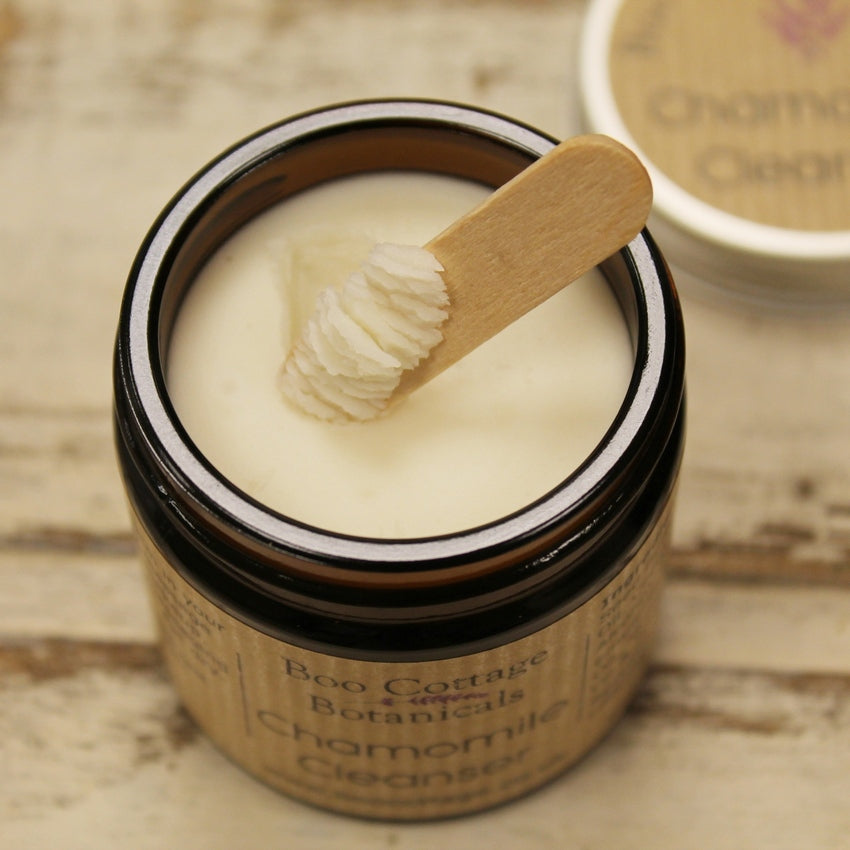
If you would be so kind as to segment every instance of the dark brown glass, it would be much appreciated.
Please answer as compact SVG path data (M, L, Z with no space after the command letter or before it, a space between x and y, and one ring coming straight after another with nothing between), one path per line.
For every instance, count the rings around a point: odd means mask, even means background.
M618 574L651 531L671 497L681 457L684 427L684 333L678 300L666 266L647 231L600 266L620 304L632 339L636 363L627 396L614 422L579 470L565 471L564 482L523 509L479 527L435 537L397 540L357 537L311 527L261 505L222 476L195 446L172 408L164 377L169 337L184 294L207 259L235 230L268 207L326 180L367 171L417 170L472 179L496 188L557 144L554 139L505 117L450 103L401 100L345 104L290 118L239 143L204 168L179 191L149 232L131 270L122 306L115 351L115 434L123 480L138 520L175 570L217 606L258 630L298 646L350 658L392 660L436 659L484 650L539 630L580 605Z

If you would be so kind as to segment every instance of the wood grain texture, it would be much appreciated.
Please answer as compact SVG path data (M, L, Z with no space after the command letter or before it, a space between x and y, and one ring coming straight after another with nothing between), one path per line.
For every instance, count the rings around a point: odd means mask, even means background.
M419 848L435 841L458 850L473 841L534 848L615 847L636 850L649 846L733 848L768 846L782 850L804 847L841 848L849 826L846 799L847 726L850 721L850 677L843 675L758 673L666 665L652 669L627 716L591 758L537 794L483 816L442 823L398 827L324 815L269 791L225 760L197 731L182 711L161 672L156 654L147 646L40 641L7 646L0 674L0 754L8 766L0 813L9 846L28 848L47 846L59 835L63 848L90 848L118 840L132 847L182 846L200 841L209 849L269 847L284 830L290 847Z
M443 339L420 365L403 375L398 394L413 391L629 243L645 225L653 199L648 173L630 150L606 136L585 134L567 139L492 194L483 203L438 234L426 246L446 270L442 274L449 297L450 313L441 328Z
M849 846L850 748L850 318L777 316L682 291L688 341L689 431L674 532L674 560L655 665L630 713L599 750L555 784L517 804L470 820L401 828L317 814L264 788L224 760L184 716L161 670L111 446L110 360L117 311L127 270L146 229L173 191L203 163L239 137L298 110L348 98L407 95L455 99L502 111L560 137L579 131L574 84L575 43L584 2L561 0L408 3L401 0L216 0L151 0L145 4L8 0L0 8L0 442L0 844L17 850L192 847L216 848L419 848L436 843L450 850L484 842L540 850L705 850L841 850Z

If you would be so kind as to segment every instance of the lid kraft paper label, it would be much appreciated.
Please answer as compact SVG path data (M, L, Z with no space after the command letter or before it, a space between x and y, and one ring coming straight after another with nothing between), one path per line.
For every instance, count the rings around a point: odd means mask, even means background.
M669 529L669 509L628 565L593 597L551 625L519 640L478 653L441 660L403 663L347 659L310 651L261 633L216 607L179 576L139 528L163 652L178 693L200 726L235 761L268 784L308 802L347 813L391 819L422 819L462 814L510 800L555 777L598 742L619 717L645 670L655 635Z
M612 90L623 120L639 147L657 169L695 197L729 213L763 224L806 231L850 230L850 0L624 0L616 19L611 40L610 69Z

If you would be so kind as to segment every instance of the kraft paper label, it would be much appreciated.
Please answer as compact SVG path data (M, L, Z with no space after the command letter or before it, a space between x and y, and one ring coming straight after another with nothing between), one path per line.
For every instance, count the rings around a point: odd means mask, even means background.
M850 230L850 2L846 0L625 0L616 19L611 41L610 70L613 93L626 126L650 162L690 194L722 210L759 223L802 230Z
M619 717L644 671L655 634L668 522L660 523L628 566L594 597L556 623L515 642L476 654L428 662L388 663L353 660L308 651L255 630L216 607L181 578L142 533L144 557L167 666L186 707L215 742L238 763L270 785L307 802L351 814L390 819L418 819L454 815L491 806L522 794L560 773L599 740Z

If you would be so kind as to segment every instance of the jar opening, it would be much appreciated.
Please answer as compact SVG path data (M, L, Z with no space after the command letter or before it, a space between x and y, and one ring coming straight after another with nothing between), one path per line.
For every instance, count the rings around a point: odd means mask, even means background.
M163 369L168 340L183 297L204 262L237 228L268 207L319 182L368 171L399 169L451 174L498 187L556 144L556 140L497 115L450 104L416 101L383 101L349 104L296 117L261 132L230 149L187 184L155 224L134 265L119 331L119 370L133 400L133 419L143 433L148 458L181 495L181 511L210 535L238 540L238 548L251 558L300 577L342 584L418 587L470 580L502 566L507 551L512 559L536 556L558 540L569 539L576 551L639 495L632 482L638 470L651 470L655 453L645 448L654 433L666 442L679 409L679 398L670 404L670 393L681 393L682 356L677 335L678 307L663 263L646 233L600 266L621 306L636 352L632 381L619 414L591 456L559 486L525 509L477 528L432 538L395 540L360 538L313 528L273 512L242 493L208 464L181 426L168 397Z

